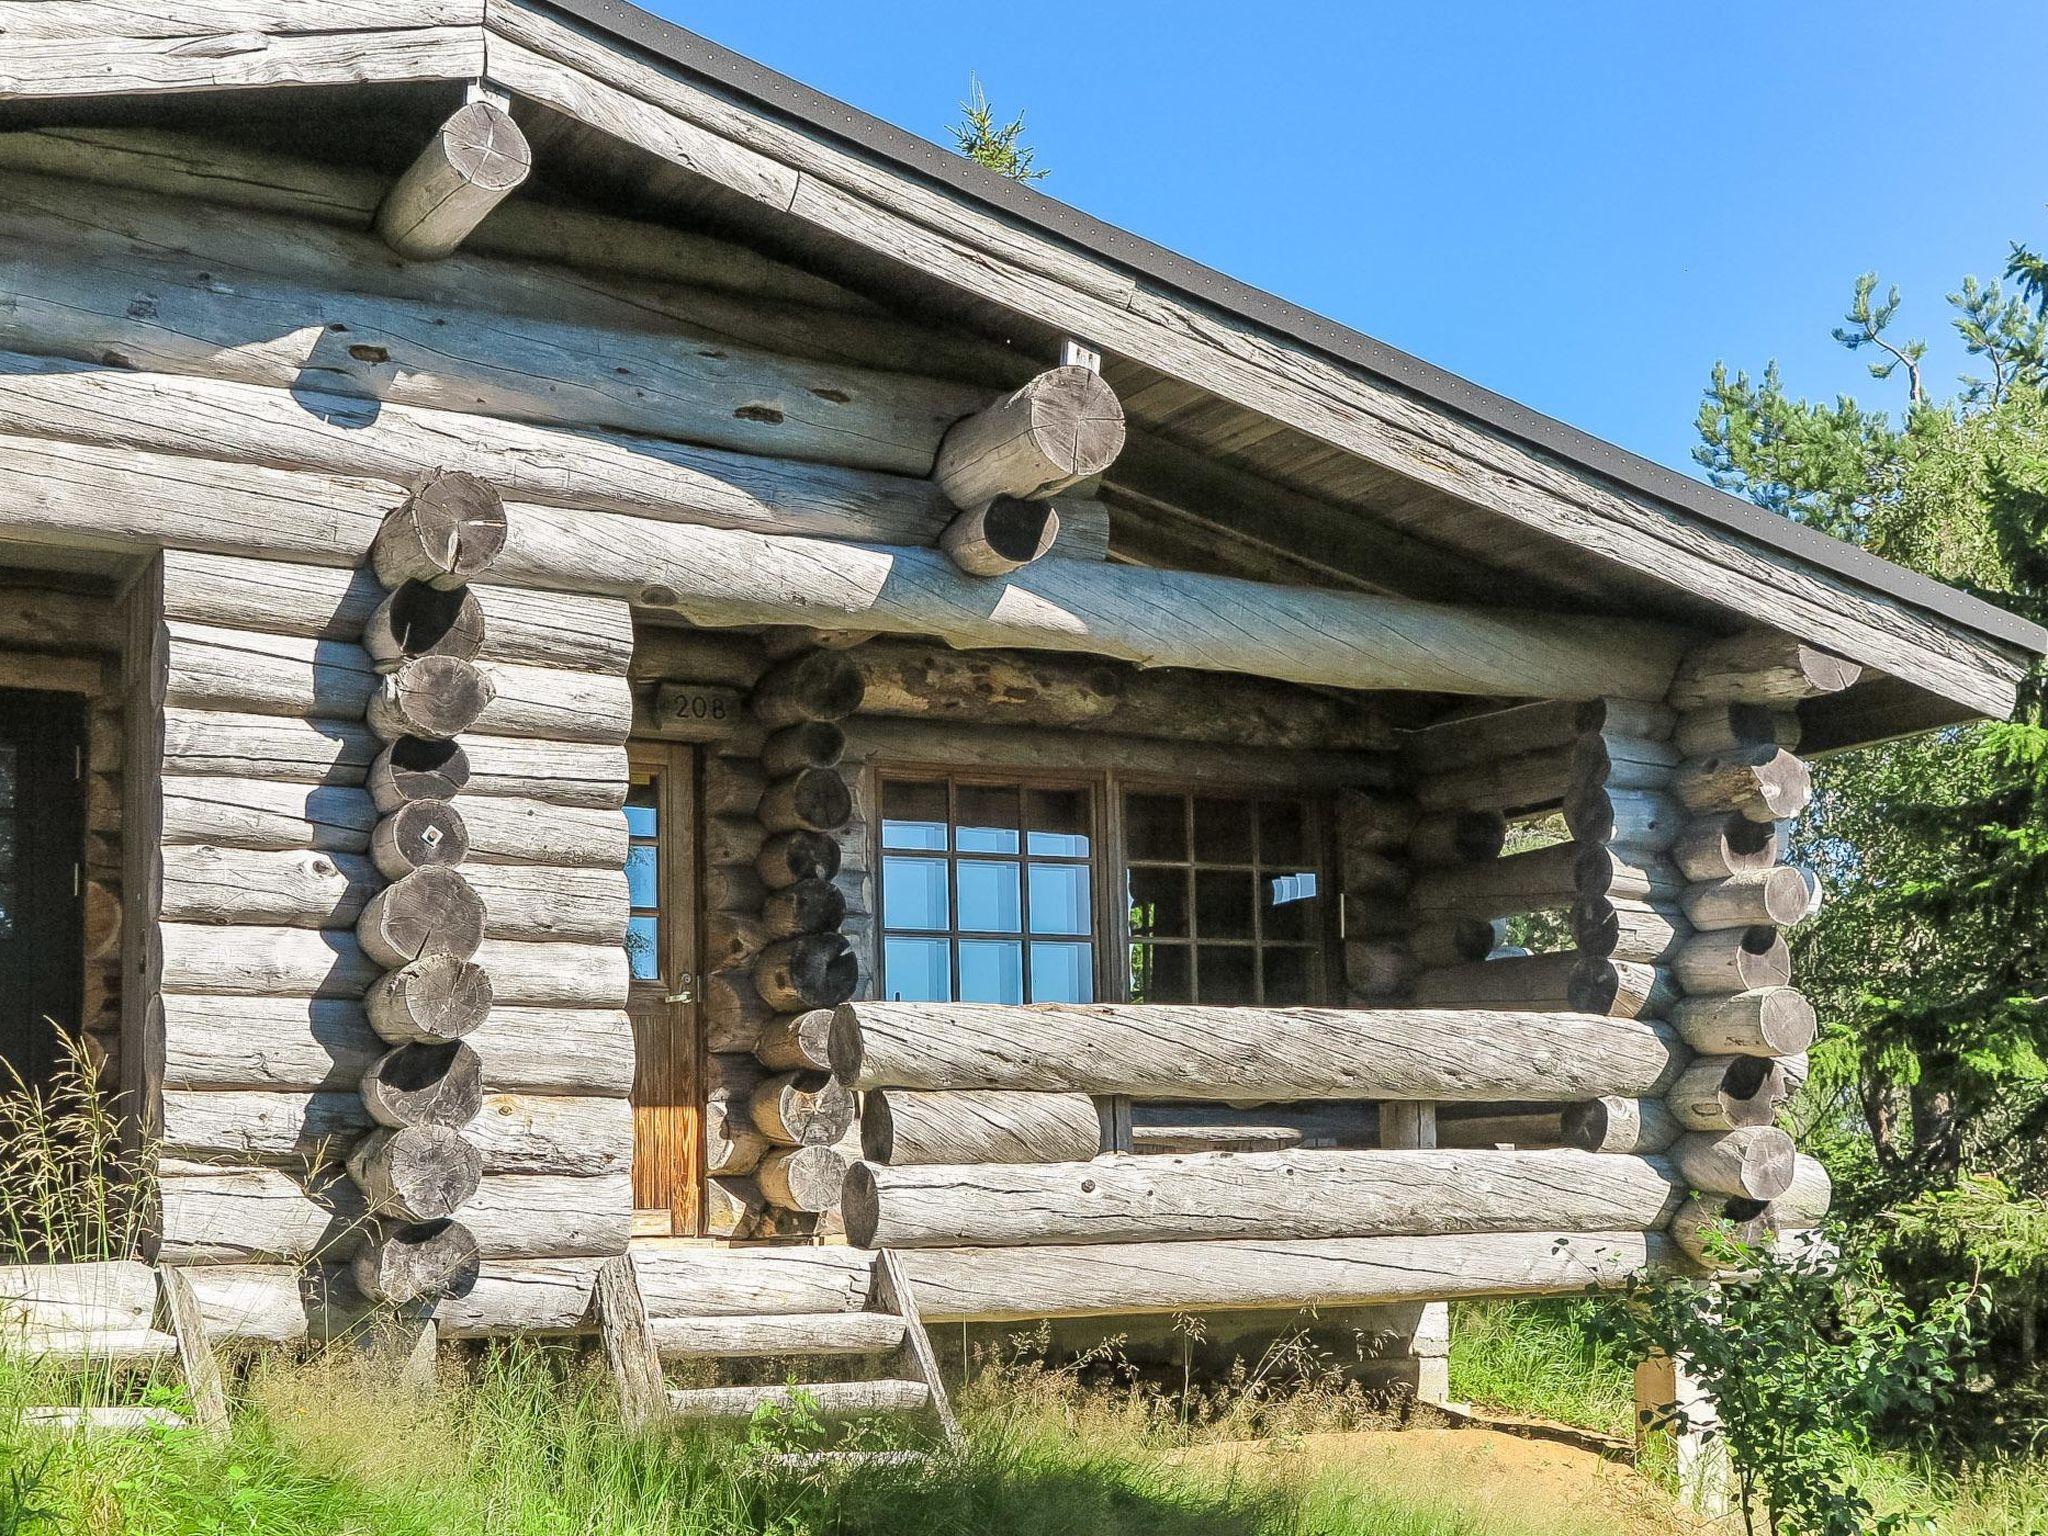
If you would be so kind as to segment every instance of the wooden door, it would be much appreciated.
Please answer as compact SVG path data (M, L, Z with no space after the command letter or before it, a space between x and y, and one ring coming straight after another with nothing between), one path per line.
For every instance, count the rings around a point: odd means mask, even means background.
M701 1030L698 996L698 929L697 754L691 747L661 743L634 743L631 751L632 783L627 810L631 843L628 872L633 910L627 943L633 978L628 1001L635 1043L633 1187L638 1230L698 1235L702 1209Z
M79 1028L83 986L82 873L85 797L86 704L69 694L0 690L0 1061L0 1091L47 1083L59 1060L59 1033Z

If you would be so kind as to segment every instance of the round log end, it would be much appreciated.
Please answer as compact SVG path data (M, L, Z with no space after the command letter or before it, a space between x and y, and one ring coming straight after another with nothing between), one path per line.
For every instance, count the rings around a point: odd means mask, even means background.
M372 728L389 741L406 736L445 741L472 727L494 700L495 689L490 679L471 662L453 656L431 655L408 660L384 678L366 713Z
M442 589L418 580L406 582L388 597L365 628L364 645L382 670L409 660L434 654L474 661L485 641L485 621L480 602L469 588Z
M435 569L406 572L406 579L425 579L438 586L462 585L485 572L502 553L509 528L502 498L491 484L477 476L459 470L434 473L408 500L400 512L411 520L419 547L430 558Z
M1781 986L1768 989L1757 999L1758 1028L1761 1041L1774 1056L1789 1056L1804 1052L1810 1047L1817 1033L1817 1013L1811 1001L1793 987Z
M840 1198L849 1161L832 1147L813 1145L776 1149L763 1157L756 1171L757 1183L770 1203L784 1209L806 1213L821 1213L835 1208Z
M791 1012L838 1006L850 1000L858 984L859 959L842 935L837 933L808 934L778 942L763 951L754 968L755 985L763 1000L778 1011Z
M1126 437L1125 411L1113 388L1093 369L1069 364L1041 374L1027 386L1031 403L1030 430L1036 449L1056 471L1060 484L1086 478L1106 471L1121 451Z
M868 1161L856 1161L847 1169L842 1184L839 1207L849 1244L857 1248L872 1249L879 1221L879 1201L875 1169Z
M462 1041L400 1045L371 1064L359 1087L366 1108L379 1124L396 1128L418 1125L459 1127L472 1121L482 1108L481 1060L470 1045Z
M452 1295L465 1295L473 1288L480 1273L480 1249L476 1238L463 1224L447 1219L388 1228L355 1256L350 1270L358 1290L370 1300L402 1306Z
M763 905L763 921L771 933L780 937L831 931L839 928L846 913L846 895L835 883L818 879L805 879L772 893Z
M771 890L780 890L806 880L832 881L841 867L841 850L836 840L821 833L804 830L796 830L769 837L756 860L756 871Z
M458 1040L482 1025L494 1001L493 986L487 973L473 962L450 955L437 955L413 962L380 978L367 993L364 1004L371 1024L380 1037L393 1044L428 1043Z
M877 1086L863 1081L864 1048L858 1011L854 1007L842 1005L834 1010L828 1041L828 1056L834 1076L850 1090L861 1090Z
M856 712L865 694L865 682L859 669L842 651L821 649L798 655L771 668L757 683L749 701L754 714L765 726L778 727L810 721L838 722Z
M1766 1203L1739 1197L1701 1196L1688 1199L1672 1218L1669 1230L1674 1241L1695 1263L1708 1268L1719 1268L1724 1260L1723 1246L1730 1241L1751 1248L1766 1241L1771 1231Z
M418 800L447 800L459 793L469 782L470 768L465 751L456 742L406 737L392 743L378 755L367 778L378 811L389 814L403 804Z
M511 115L491 102L479 101L466 104L445 122L440 134L447 163L467 184L482 191L500 193L517 189L531 172L533 151Z
M773 833L801 830L829 833L844 827L853 815L852 793L837 768L804 768L770 785L760 801L759 814L764 825Z
M376 1130L359 1142L347 1162L350 1174L363 1191L371 1214L396 1217L412 1223L445 1219L475 1194L482 1176L482 1151L452 1128L424 1125Z
M400 968L431 956L442 955L467 960L482 944L486 912L481 898L456 869L432 867L410 873L372 898L357 925L358 940L369 957L388 967Z
M881 1090L873 1090L864 1095L861 1101L860 1126L862 1157L869 1162L887 1165L893 1158L895 1133L888 1092Z
M804 769L833 769L842 761L846 746L845 732L833 722L816 720L800 722L777 731L764 742L761 757L762 771L771 779L780 779Z
M1765 925L1755 925L1742 930L1735 963L1738 980L1744 990L1788 986L1791 976L1791 961L1789 947L1782 935L1776 928Z
M447 800L414 800L401 805L378 824L373 833L372 852L379 870L388 880L397 880L420 868L461 865L467 857L470 845L466 822L454 803Z

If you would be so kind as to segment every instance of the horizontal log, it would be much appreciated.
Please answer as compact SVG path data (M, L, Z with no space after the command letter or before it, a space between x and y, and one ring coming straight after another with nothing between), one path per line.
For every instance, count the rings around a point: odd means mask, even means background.
M748 1113L756 1129L772 1143L779 1146L832 1145L844 1139L855 1122L857 1107L852 1094L828 1074L789 1071L768 1078L757 1084L748 1098Z
M667 1398L670 1414L683 1419L751 1419L762 1411L808 1412L829 1420L927 1412L931 1404L931 1389L921 1381L883 1379L860 1381L832 1381L806 1384L709 1387L668 1389Z
M779 1017L765 1024L753 1042L754 1052L764 1065L777 1070L829 1071L829 1040L832 1010L818 1009Z
M1504 1147L1526 1150L1550 1149L1569 1145L1563 1129L1561 1110L1554 1106L1532 1111L1509 1112L1466 1119L1439 1119L1436 1134L1438 1147L1444 1149L1484 1149Z
M1690 995L1735 993L1786 986L1791 977L1789 949L1775 927L1755 926L1746 928L1719 930L1697 934L1679 950L1671 968L1680 987Z
M1673 744L1685 758L1704 757L1747 745L1772 744L1794 752L1801 738L1800 717L1789 709L1774 709L1766 705L1723 701L1690 710L1678 717L1672 736Z
M35 1330L5 1337L10 1354L45 1373L114 1373L176 1362L179 1342L172 1333L149 1327L115 1330ZM73 1414L90 1415L92 1428L132 1428L144 1422L183 1422L154 1419L139 1422L105 1416L164 1413L168 1410L131 1408L30 1408L23 1410L23 1424L37 1427L68 1426L71 1421L56 1416Z
M290 927L352 929L370 900L386 883L367 856L302 850L274 851L177 843L163 848L161 914L164 921L219 924L271 924Z
M1643 1159L1558 1151L1374 1150L1101 1157L1082 1163L897 1166L857 1162L847 1175L842 1209L851 1243L864 1249L1249 1239L1293 1240L1542 1229L1579 1232L1656 1229L1667 1223L1686 1192L1670 1169Z
M1418 912L1453 912L1486 919L1570 906L1579 889L1578 864L1581 851L1575 843L1563 842L1473 864L1453 865L1420 871L1409 891L1409 904Z
M1408 859L1418 868L1464 863L1480 863L1500 856L1507 836L1507 819L1500 811L1461 810L1416 817L1407 840Z
M1717 1132L1695 1132L1682 1135L1673 1144L1669 1154L1681 1177L1702 1193L1769 1201L1785 1193L1790 1186L1794 1167L1794 1148L1790 1135L1774 1126L1758 1125Z
M383 975L364 992L362 1011L368 1026L382 1042L393 1045L444 1043L465 1038L484 1023L496 996L488 973L471 961L446 954L427 957ZM288 1027L295 1009L284 1011Z
M1698 818L1685 825L1671 849L1671 859L1690 881L1707 881L1766 870L1784 859L1790 839L1790 822L1760 823L1738 813Z
M475 1285L482 1263L475 1237L461 1221L442 1219L430 1222L407 1224L382 1223L357 1251L349 1268L356 1290L373 1301L398 1308L428 1304L446 1294L465 1292Z
M771 1147L769 1140L753 1123L745 1091L739 1091L723 1097L713 1097L704 1107L704 1167L708 1174L733 1176L753 1174Z
M767 1203L785 1210L813 1213L837 1209L849 1160L832 1147L815 1146L775 1147L765 1153L753 1173Z
M1851 686L1861 674L1862 667L1785 635L1759 629L1697 648L1686 657L1672 686L1668 702L1679 711L1724 702L1790 707L1808 698L1839 692Z
M459 806L469 838L469 864L532 865L614 871L624 867L629 843L625 819L617 810L567 806L512 796L465 795Z
M1551 700L1463 716L1408 732L1400 745L1411 771L1419 775L1456 771L1484 761L1571 746L1582 734L1605 731L1655 741L1668 737L1675 716L1661 704L1620 699L1594 699L1578 702Z
M1581 956L1574 952L1496 958L1425 973L1417 984L1415 1000L1420 1006L1604 1013L1629 1018L1662 1016L1678 995L1670 971L1661 967Z
M1623 845L1653 853L1671 849L1688 819L1685 809L1673 796L1649 790L1578 786L1567 796L1562 808L1565 821L1574 838L1581 843Z
M1471 1297L1583 1293L1589 1285L1616 1286L1632 1274L1669 1269L1682 1259L1662 1232L1592 1234L1514 1233L1296 1241L1229 1241L1190 1243L1081 1244L1068 1247L940 1248L908 1251L901 1258L927 1321L996 1321L1212 1310L1326 1308Z
M1587 1153L1652 1155L1666 1151L1685 1129L1662 1100L1608 1096L1565 1107L1560 1125L1565 1142Z
M416 1125L437 1125L460 1129L476 1116L483 1099L482 1069L473 1047L465 1040L451 1042L409 1043L390 1048L366 1067L358 1088L366 1109L377 1124L397 1128Z
M427 147L391 187L375 216L375 230L394 251L409 260L434 260L451 255L479 224L525 180L532 168L532 151L509 112L485 99L462 105L430 139Z
M1671 778L1672 793L1689 809L1698 813L1734 811L1760 823L1772 823L1797 816L1812 798L1810 770L1803 761L1773 744L1738 748L1682 764Z
M1688 1130L1713 1131L1772 1124L1782 1092L1782 1075L1770 1059L1750 1055L1696 1057L1667 1092L1665 1102L1673 1117Z
M389 1047L370 1026L361 1004L352 998L244 997L170 994L163 999L163 1083L168 1088L347 1092L358 1086L363 1070ZM626 1016L618 1010L494 1007L466 1038L481 1059L486 1091L626 1096L633 1074L631 1030Z
M352 1256L369 1227L360 1191L346 1177L302 1175L273 1167L205 1167L186 1163L165 1171L159 1181L162 1215L158 1261L166 1264L329 1263ZM625 1251L633 1219L630 1175L576 1176L484 1174L475 1193L460 1207L460 1220L475 1236L485 1259L611 1254Z
M481 1156L473 1143L451 1128L434 1125L396 1128L376 1128L353 1142L346 1159L347 1174L361 1188L368 1211L375 1217L407 1223L442 1221L475 1193L482 1174ZM315 1143L311 1155L327 1161L325 1141ZM196 1111L186 1103L179 1108L188 1124Z
M799 537L933 547L955 510L929 479L724 451L646 437L477 416L301 389L286 392L222 379L110 370L66 360L0 352L0 429L16 436L71 440L86 445L205 457L227 445L249 463L406 485L444 466L478 474L518 501ZM1062 496L1056 553L1065 558L1103 559L1108 547L1108 511L1097 501Z
M1576 854L1574 874L1578 896L1661 904L1677 902L1687 887L1686 880L1676 866L1658 854L1622 846L1573 844Z
M279 1343L357 1335L372 1310L355 1288L346 1265L225 1265L194 1267L189 1273L211 1338ZM569 1334L587 1328L596 1270L603 1260L595 1256L484 1261L477 1281L464 1295L443 1297L434 1307L436 1327L443 1340L521 1334Z
M497 796L539 801L547 805L615 811L623 806L629 782L624 748L606 744L522 740L490 735L467 735L462 746L470 764L470 778L463 792L467 796ZM465 817L473 809L465 802Z
M1817 1021L1813 1005L1800 993L1790 987L1778 986L1718 996L1691 997L1678 1002L1670 1011L1670 1022L1691 1048L1706 1054L1747 1054L1762 1057L1788 1056L1806 1050L1816 1035Z
M313 720L169 708L163 714L163 762L166 776L216 777L313 786L359 786L381 746L365 726L336 720Z
M735 1318L861 1312L870 1302L875 1255L844 1247L795 1247L718 1250L700 1247L642 1246L634 1249L634 1266L649 1316L658 1325L663 1318Z
M1415 926L1406 939L1407 954L1421 967L1451 966L1484 960L1506 943L1506 923L1504 919L1488 919L1462 914L1454 916L1426 919ZM1354 919L1351 931L1361 931Z
M1087 1159L1103 1149L1101 1118L1094 1100L1086 1094L988 1091L919 1092L877 1089L864 1095L860 1126L862 1155L872 1161L898 1166L957 1163L1050 1163Z
M1818 1226L1827 1216L1832 1202L1832 1182L1824 1165L1810 1156L1800 1154L1795 1157L1792 1179L1785 1192L1770 1202L1768 1217L1773 1229L1779 1231L1799 1230Z
M754 1357L862 1355L886 1354L902 1346L906 1326L903 1318L889 1313L836 1311L827 1313L721 1317L661 1318L651 1322L656 1349L664 1361Z
M26 1331L113 1333L151 1327L157 1303L157 1282L150 1266L127 1259L66 1264L0 1264L0 1336L12 1336Z
M1805 918L1816 904L1817 885L1807 871L1788 865L1779 865L1765 870L1749 871L1689 886L1679 901L1693 928L1706 930L1763 925L1788 927Z
M1771 1233L1766 1202L1740 1197L1705 1195L1689 1199L1674 1217L1670 1227L1671 1239L1692 1262L1710 1271L1727 1267L1727 1245L1731 1243L1753 1248L1768 1243Z
M1215 1103L1138 1101L1130 1105L1132 1148L1149 1152L1272 1150L1290 1147L1317 1148L1369 1148L1379 1146L1379 1105L1356 1101L1312 1101L1251 1106Z
M1036 498L1051 495L1075 483L1102 474L1120 453L1125 437L1124 411L1111 386L1094 370L1077 364L1042 372L1019 389L957 421L947 430L933 466L932 477L958 509L980 509L999 497Z
M372 837L371 856L378 873L386 880L398 880L420 868L462 865L469 854L468 832L463 817L453 801L416 800L403 805L381 819Z
M330 393L478 416L678 438L722 448L912 474L929 468L948 425L979 406L979 392L949 382L777 355L719 338L716 345L693 345L639 331L531 318L510 329L484 309L359 293L342 294L248 273L231 285L211 281L203 263L152 259L105 244L84 252L62 243L45 247L32 267L0 268L0 347L93 362L117 353L128 367L291 390L310 369Z
M497 939L615 944L623 943L631 904L623 869L563 868L479 862L466 867L462 874L484 904L486 936Z
M1572 910L1572 934L1581 955L1624 962L1656 965L1669 964L1693 935L1693 927L1679 907L1598 897L1580 898Z
M1578 1013L1502 1013L1438 1009L1331 1010L1143 1005L1033 1006L859 1002L838 1009L830 1042L834 1071L859 1090L885 1086L936 1090L1002 1088L1217 1100L1323 1098L1455 1100L1517 1098L1569 1101L1605 1093L1661 1089L1676 1075L1683 1049L1665 1028L1645 1022Z
M1571 697L1595 693L1648 697L1665 687L1678 648L1674 631L1628 621L1466 609L1367 594L1281 587L1197 573L1122 566L1113 575L1089 562L1050 558L1007 578L967 578L935 550L845 545L824 568L799 540L522 504L513 508L510 544L496 574L509 583L616 596L713 626L780 623L799 606L814 628L942 636L957 645L1083 651L1150 666L1182 666L1347 689L1398 688ZM259 467L40 443L0 450L0 536L75 539L85 534L120 547L147 549L159 544L353 564L381 513L381 499L330 476L290 474ZM319 526L279 533L278 501L319 507ZM37 488L34 498L6 494L19 468ZM1245 622L1264 612L1273 624Z
M1423 811L1470 810L1502 813L1512 818L1557 805L1579 779L1570 747L1554 747L1503 759L1484 760L1457 770L1432 775L1415 783L1415 799Z
M941 533L939 546L961 570L971 575L996 576L1007 574L1051 552L1059 535L1058 511L1047 503L1002 496L982 506L962 510Z

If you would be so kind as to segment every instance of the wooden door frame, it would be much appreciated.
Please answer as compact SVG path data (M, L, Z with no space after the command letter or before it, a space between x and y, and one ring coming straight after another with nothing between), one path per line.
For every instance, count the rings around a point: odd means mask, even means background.
M682 1104L670 1106L688 1111L688 1134L676 1172L678 1185L668 1205L671 1236L695 1237L703 1232L705 1179L702 1150L706 1036L702 1023L700 958L703 952L699 815L699 750L686 743L636 739L628 743L629 775L636 784L651 776L659 787L657 802L657 979L630 982L629 1011L666 1009L666 1028L687 1033L691 1049ZM636 1187L636 1213L641 1208Z

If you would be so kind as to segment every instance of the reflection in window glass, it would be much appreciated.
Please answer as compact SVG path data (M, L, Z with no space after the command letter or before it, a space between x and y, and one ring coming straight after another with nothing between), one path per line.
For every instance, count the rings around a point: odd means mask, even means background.
M626 866L630 904L636 908L654 908L658 903L658 861L655 847L650 844L633 844L629 849Z
M1095 993L1092 895L1093 797L1086 789L888 778L881 785L883 857L880 883L884 997L1009 1003L1091 1000ZM1075 942L1025 945L1026 934L1070 936Z
M628 881L630 912L625 942L631 979L638 981L658 981L661 977L660 910L660 833L658 809L661 781L658 775L630 785L625 811L630 836L625 869Z
M631 978L635 980L659 980L658 920L654 914L635 913L629 919L625 944L629 958Z

